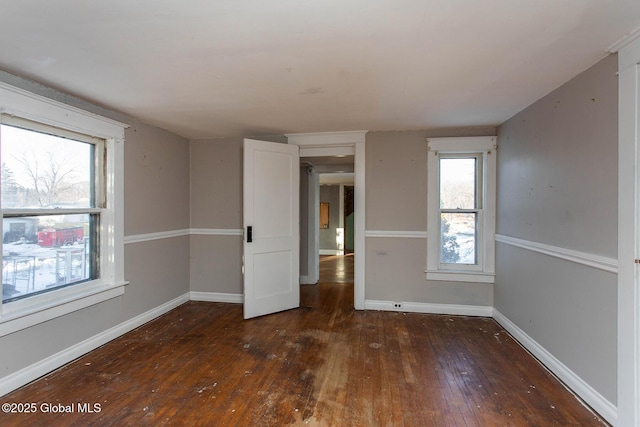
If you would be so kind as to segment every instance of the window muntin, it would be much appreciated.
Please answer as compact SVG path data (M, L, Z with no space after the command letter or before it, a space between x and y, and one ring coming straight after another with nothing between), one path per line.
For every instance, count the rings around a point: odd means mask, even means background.
M2 273L3 282L2 303L8 303L99 278L100 221L102 200L104 141L84 135L16 118L3 118L4 123L0 125L2 169L3 262Z

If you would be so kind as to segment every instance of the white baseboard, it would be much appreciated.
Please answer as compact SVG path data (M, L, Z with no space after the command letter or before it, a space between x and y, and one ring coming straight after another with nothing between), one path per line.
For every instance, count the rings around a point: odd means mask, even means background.
M405 302L384 301L376 300L365 300L365 309L370 310L391 311L408 312L430 314L438 314L457 315L472 316L491 317L493 312L493 307L489 306L455 305L457 304L433 304L427 303Z
M5 377L0 379L0 397L39 378L91 351L124 334L152 320L189 301L189 294L187 293L166 303L152 309L133 318L59 352Z
M493 318L521 344L525 348L562 381L577 395L590 406L609 423L616 426L617 414L617 409L615 405L611 403L555 357L542 346L529 336L515 324L494 308L493 311Z
M207 292L201 292L191 291L190 294L190 299L194 301L216 302L233 303L244 303L244 295L242 294L223 293Z
M299 281L301 285L314 284L315 284L319 281L317 280L313 280L313 278L309 276L300 276Z

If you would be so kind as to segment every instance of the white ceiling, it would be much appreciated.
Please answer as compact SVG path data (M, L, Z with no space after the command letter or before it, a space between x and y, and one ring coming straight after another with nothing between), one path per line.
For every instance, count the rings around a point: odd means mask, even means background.
M640 25L640 0L627 0L179 0L24 0L2 2L0 9L0 69L26 77L191 138L200 138L352 130L392 130L497 125L604 57L609 46Z

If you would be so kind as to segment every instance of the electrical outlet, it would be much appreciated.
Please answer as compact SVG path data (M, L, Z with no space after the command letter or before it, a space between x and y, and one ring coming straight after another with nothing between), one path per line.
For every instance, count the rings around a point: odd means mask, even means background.
M402 307L402 303L398 302L394 302L393 305L394 308L397 309L401 309Z

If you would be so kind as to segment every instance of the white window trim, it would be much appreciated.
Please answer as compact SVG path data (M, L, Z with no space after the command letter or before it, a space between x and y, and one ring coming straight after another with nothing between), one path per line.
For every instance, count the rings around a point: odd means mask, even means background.
M124 236L123 232L124 218L124 131L128 126L124 124L32 93L0 82L0 114L6 114L104 139L107 152L106 179L106 190L107 207L101 218L101 237L100 278L92 281L5 304L0 301L0 337L107 300L123 294L126 283L124 279Z
M427 211L427 259L426 280L466 282L494 283L495 271L495 214L496 192L496 161L497 139L494 135L490 137L463 137L427 138L428 149L427 180L428 178ZM480 226L481 234L479 238L481 246L481 257L475 271L470 271L466 266L458 269L442 269L440 261L439 182L439 153L455 154L474 153L483 153L483 177L482 181L483 207Z

